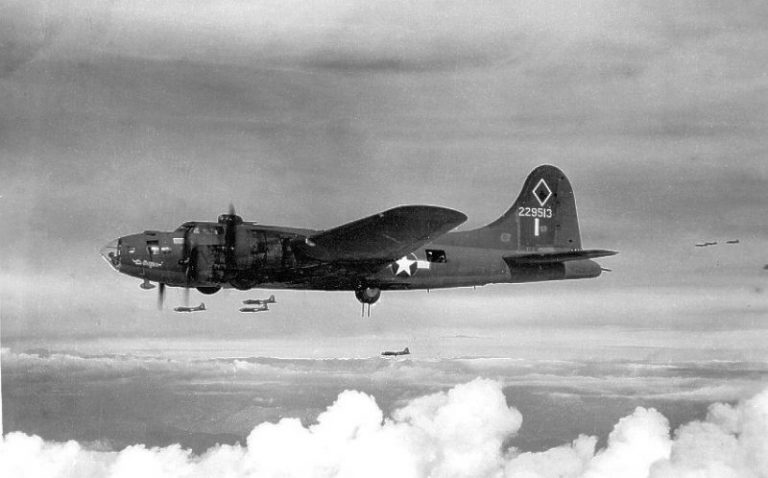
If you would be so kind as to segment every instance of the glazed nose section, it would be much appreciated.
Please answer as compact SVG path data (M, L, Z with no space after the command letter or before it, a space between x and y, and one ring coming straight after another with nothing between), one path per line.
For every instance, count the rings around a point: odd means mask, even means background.
M115 239L103 247L100 251L101 256L105 259L110 266L119 271L120 267L120 239Z

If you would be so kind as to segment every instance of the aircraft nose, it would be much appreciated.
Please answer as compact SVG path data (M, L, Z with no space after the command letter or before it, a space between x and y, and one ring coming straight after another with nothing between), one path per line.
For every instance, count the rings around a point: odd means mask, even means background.
M115 239L100 249L100 254L107 262L112 268L119 271L120 267L120 239Z

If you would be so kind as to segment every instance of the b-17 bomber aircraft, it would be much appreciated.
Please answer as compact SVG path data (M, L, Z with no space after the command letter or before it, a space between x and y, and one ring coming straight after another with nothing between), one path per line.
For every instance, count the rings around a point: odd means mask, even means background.
M239 309L240 312L247 313L252 313L265 311L269 311L268 305L266 304L262 304L261 306L257 307L243 307Z
M409 355L410 353L409 349L410 348L406 347L401 351L385 351L380 354L383 356L396 356Z
M276 300L274 295L270 295L270 297L266 299L247 299L242 301L243 304L248 305L264 305L272 303L276 303Z
M214 294L223 288L248 289L301 289L331 291L352 291L365 308L378 301L383 291L464 287L498 283L517 283L598 277L602 267L591 259L613 255L613 251L582 248L574 194L570 182L558 168L546 165L537 168L529 175L515 203L498 219L487 225L473 230L449 232L468 219L463 213L443 207L419 205L401 206L327 230L262 225L243 221L232 208L215 222L186 222L172 232L148 231L119 238L102 248L102 255L116 271L143 280L142 288L152 288L151 282L158 282L160 301L166 286L198 289L202 294Z
M206 309L205 305L206 304L202 303L198 306L193 307L183 306L178 306L174 308L174 311L179 312L190 312L205 311Z

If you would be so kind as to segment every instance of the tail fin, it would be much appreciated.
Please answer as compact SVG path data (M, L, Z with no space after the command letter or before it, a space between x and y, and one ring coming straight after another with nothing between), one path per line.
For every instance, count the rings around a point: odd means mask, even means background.
M457 245L521 251L538 251L543 250L554 251L581 250L581 241L573 190L569 181L562 171L553 166L543 165L533 170L527 178L519 195L512 207L497 220L486 226L475 230L450 234L450 242Z

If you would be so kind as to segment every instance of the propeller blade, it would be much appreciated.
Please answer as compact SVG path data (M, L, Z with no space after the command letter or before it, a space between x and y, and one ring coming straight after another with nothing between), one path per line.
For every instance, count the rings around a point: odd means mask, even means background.
M163 309L164 298L165 292L165 283L160 282L159 284L158 291L158 301L157 305L159 311Z
M190 236L193 230L194 226L188 226L184 232L182 246L182 257L180 261L180 264L184 265L185 282L184 291L184 305L189 308L189 297L191 284L193 281L196 274L197 260L197 248L190 248Z
M198 252L197 247L190 249L188 257L185 271L186 285L187 288L191 287L191 283L197 278L197 270Z
M185 265L185 272L186 286L188 289L194 278L193 276L195 272L197 258L196 249L190 247L190 235L193 229L192 227L188 227L184 232L182 248L182 258L181 262Z
M236 241L236 230L238 219L235 213L234 205L230 202L228 214L229 213L228 219L225 224L225 263L228 271L232 271L236 269L236 259L235 255Z

